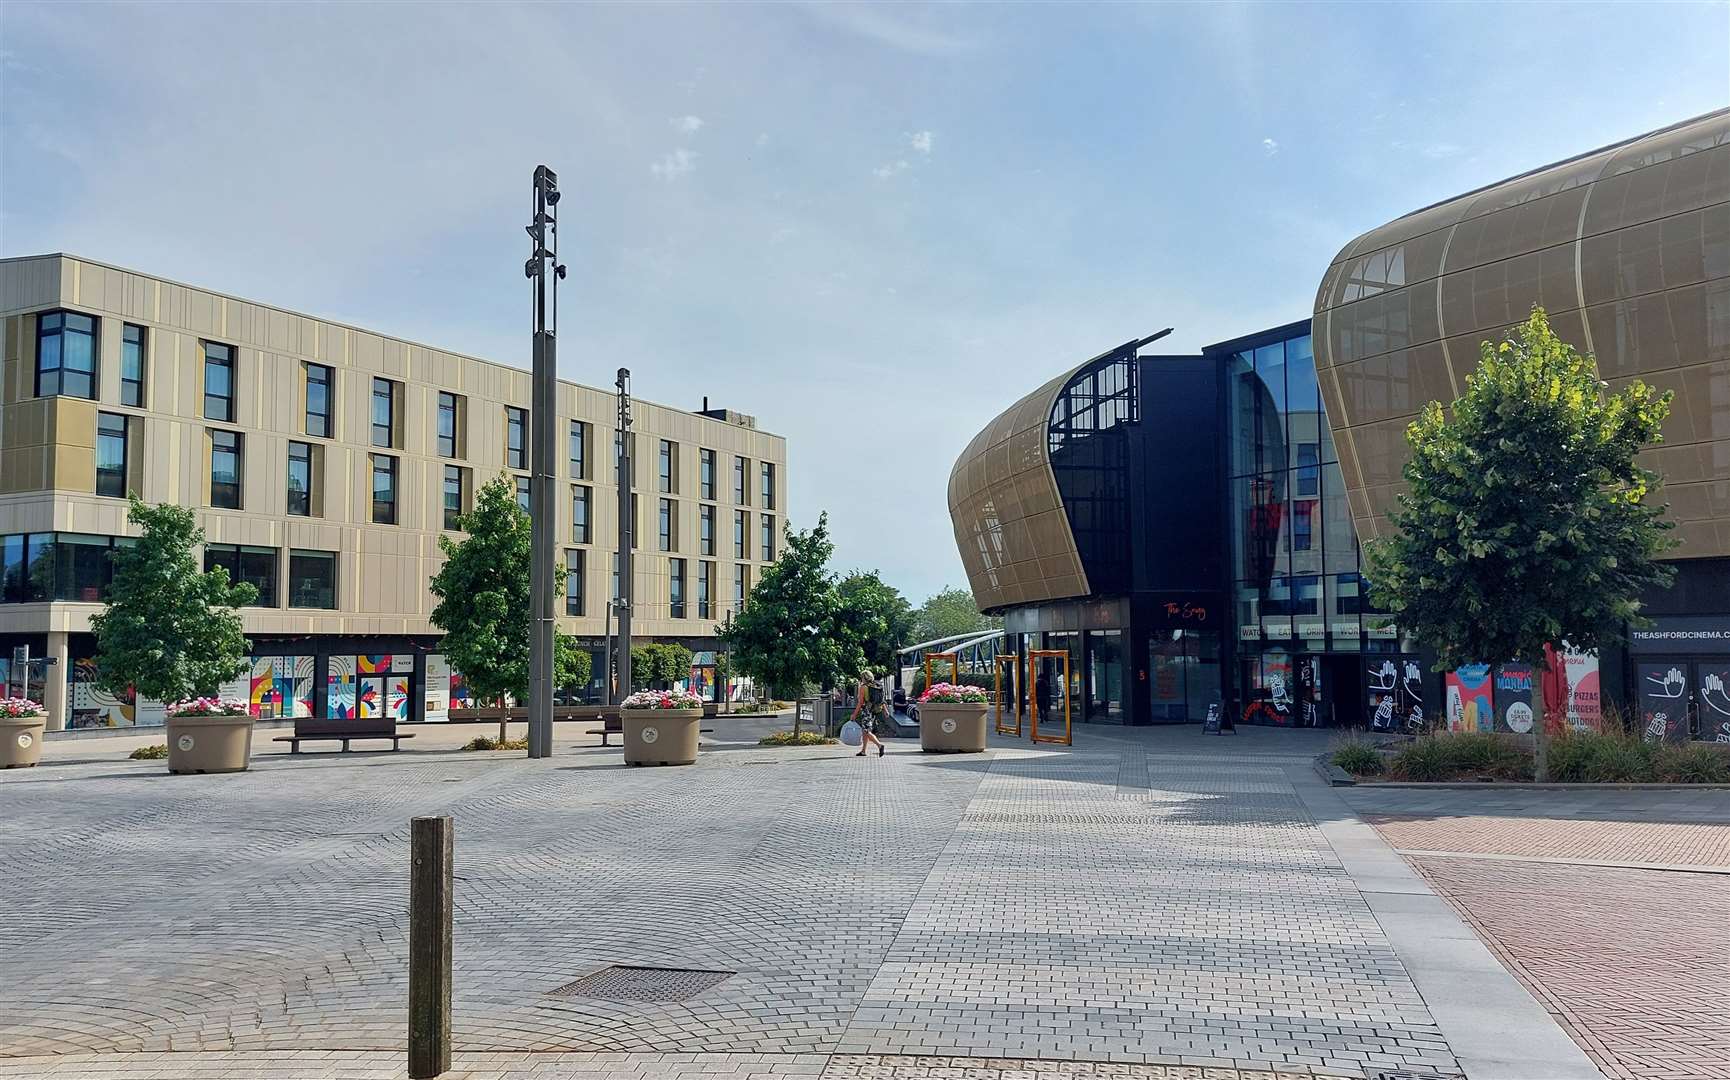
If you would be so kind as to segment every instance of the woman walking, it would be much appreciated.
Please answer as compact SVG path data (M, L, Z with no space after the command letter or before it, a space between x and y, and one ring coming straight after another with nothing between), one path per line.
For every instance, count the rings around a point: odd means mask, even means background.
M880 758L885 752L884 745L876 733L876 729L884 710L884 701L882 687L870 672L861 675L855 693L856 700L851 719L859 724L862 734L861 749L856 756L866 756L869 745L875 744Z

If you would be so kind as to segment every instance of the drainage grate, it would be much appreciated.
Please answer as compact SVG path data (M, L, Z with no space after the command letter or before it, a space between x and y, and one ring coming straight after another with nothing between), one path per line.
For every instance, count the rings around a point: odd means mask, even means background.
M1383 1071L1375 1074L1375 1080L1465 1080L1464 1075L1457 1073L1448 1074L1424 1073L1401 1070L1396 1071Z
M729 971L696 970L652 967L612 966L548 992L550 996L594 998L621 1001L650 1002L674 1002L687 1000L717 985L737 973Z

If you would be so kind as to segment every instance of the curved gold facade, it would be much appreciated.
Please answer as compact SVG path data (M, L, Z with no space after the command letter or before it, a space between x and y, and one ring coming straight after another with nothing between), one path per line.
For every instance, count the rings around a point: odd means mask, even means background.
M1677 394L1662 446L1646 451L1646 464L1662 473L1684 556L1730 555L1730 108L1532 172L1399 218L1348 243L1326 272L1315 302L1314 343L1325 406L1336 441L1354 523L1361 538L1385 532L1407 456L1403 430L1427 400L1452 401L1477 365L1480 341L1496 340L1540 303L1563 339L1596 356L1601 376L1614 388L1636 377Z
M1055 400L1078 367L1054 378L1008 408L976 435L955 462L948 484L948 502L957 544L978 608L985 611L1011 605L1087 595L1090 589L1048 457L1049 421Z

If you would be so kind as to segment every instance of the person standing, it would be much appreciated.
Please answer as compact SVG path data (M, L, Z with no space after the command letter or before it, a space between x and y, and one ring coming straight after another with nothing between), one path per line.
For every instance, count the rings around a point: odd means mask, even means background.
M877 733L878 725L886 721L884 715L884 697L880 683L869 671L860 676L855 695L856 700L851 719L858 723L862 731L861 749L856 756L866 756L869 745L876 744L879 758L885 754L885 747Z

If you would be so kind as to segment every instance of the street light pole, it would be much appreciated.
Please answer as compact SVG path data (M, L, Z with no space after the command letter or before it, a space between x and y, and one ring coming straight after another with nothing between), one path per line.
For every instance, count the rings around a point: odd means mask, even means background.
M531 612L528 705L528 753L531 758L551 757L554 677L554 508L555 414L557 403L556 331L557 311L557 280L564 278L567 269L557 261L556 205L560 199L555 172L540 164L534 172L533 220L527 228L534 248L523 269L532 283L534 324L531 385L530 507L531 525ZM549 313L549 266L553 274L551 308Z
M631 693L633 682L631 647L631 627L633 580L633 534L635 525L632 504L633 457L631 431L632 421L629 385L630 371L620 367L616 380L618 408L617 470L618 492L618 554L619 574L617 667L619 672L619 695L621 699Z

